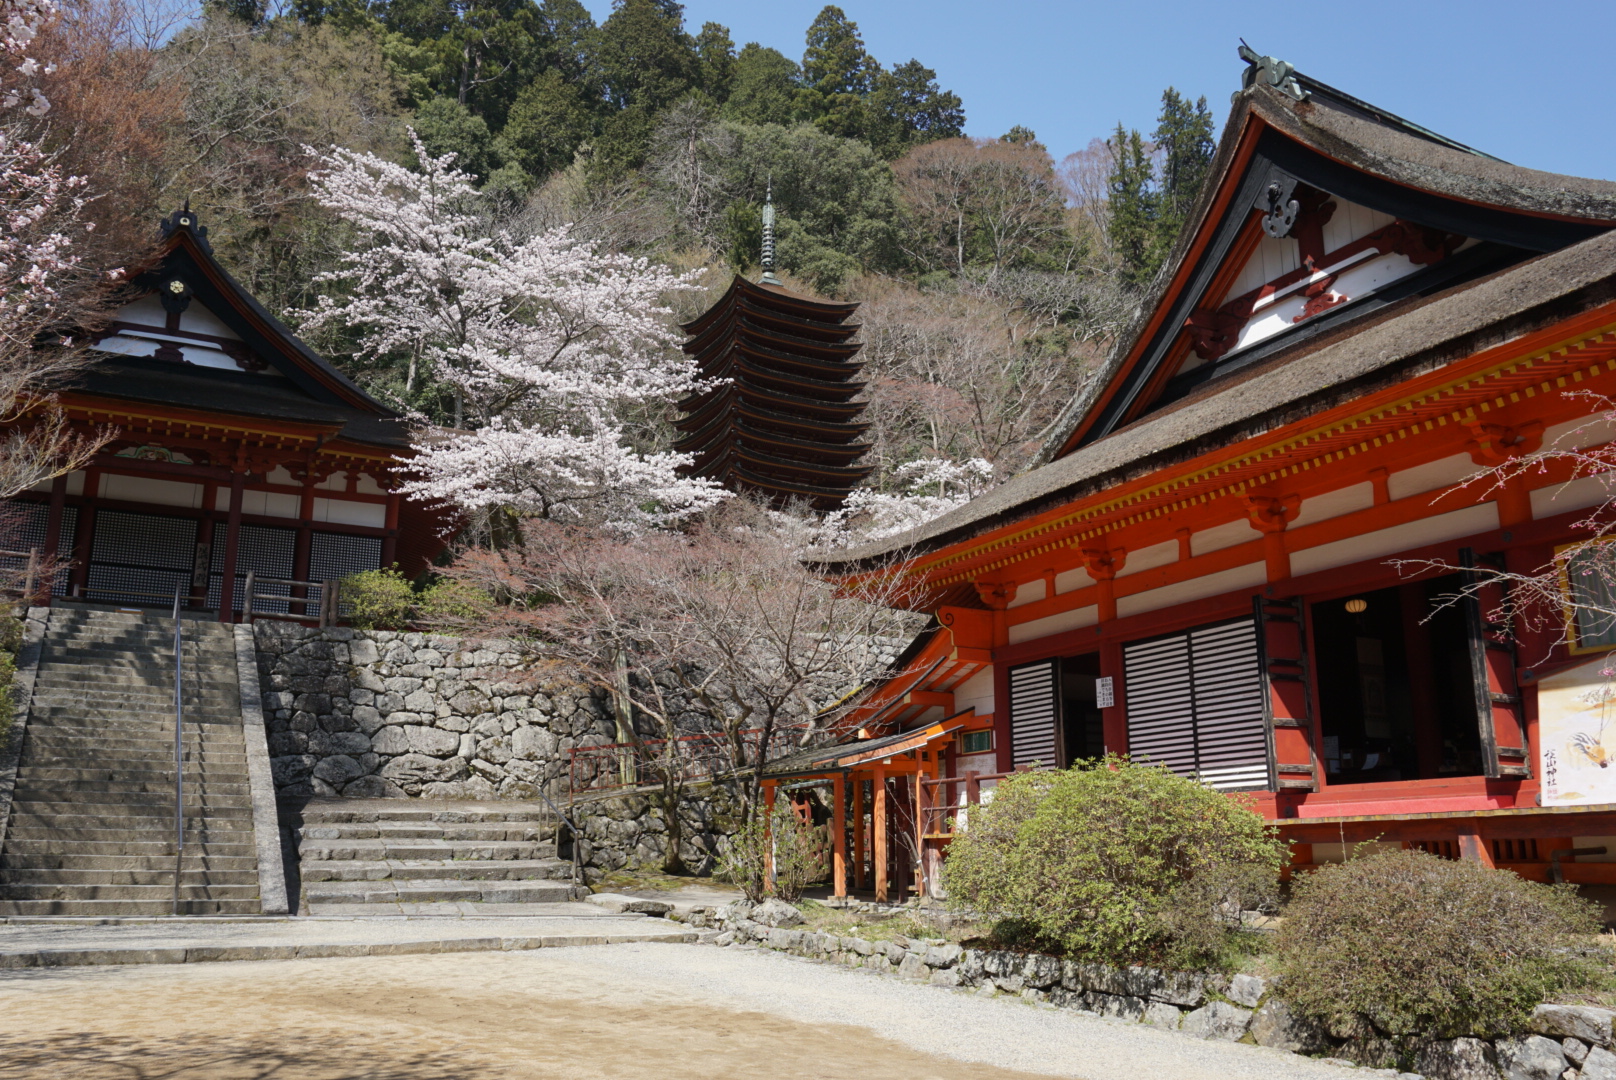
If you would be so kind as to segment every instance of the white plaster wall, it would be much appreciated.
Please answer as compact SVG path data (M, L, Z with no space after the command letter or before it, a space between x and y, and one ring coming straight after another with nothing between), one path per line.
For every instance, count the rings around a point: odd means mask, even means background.
M1291 575L1299 576L1350 564L1393 555L1418 547L1497 528L1499 523L1496 504L1486 503L1290 553Z
M1056 575L1055 584L1057 595L1086 587L1093 584L1093 579L1084 568L1076 568Z
M978 714L985 715L994 713L994 674L993 665L989 665L954 688L955 710L974 709Z
M1176 539L1142 548L1127 553L1124 568L1115 576L1119 578L1174 563L1178 558L1178 544Z
M100 476L99 495L103 498L197 509L202 507L203 487L199 484L107 473Z
M312 520L334 523L384 528L386 519L386 507L382 504L353 502L349 501L315 498Z
M1388 479L1388 489L1390 497L1395 500L1431 491L1445 490L1482 470L1473 461L1468 453L1461 453L1410 468L1392 472Z
M1553 484L1530 491L1530 495L1533 518L1539 519L1598 505L1607 501L1616 493L1616 473L1606 473L1583 477L1563 484Z
M1098 620L1098 607L1092 605L1075 609L1023 623L1012 625L1008 628L1008 643L1015 644L1071 630L1094 625Z
M1265 563L1257 562L1133 595L1117 598L1118 617L1123 617L1162 609L1171 606L1238 590L1258 587L1266 583Z
M300 497L289 493L244 490L242 497L242 514L296 519L298 517ZM231 494L229 488L221 488L216 492L215 511L228 512Z
M1374 503L1373 483L1365 482L1303 499L1297 515L1287 527L1293 529L1372 507Z
M1018 587L1015 597L1008 603L1007 608L1011 609L1043 600L1047 591L1045 580L1041 579L1024 583Z
M1599 444L1616 439L1616 424L1607 419L1604 414L1592 414L1549 427L1544 431L1543 445L1545 449L1571 450Z
M1193 533L1191 537L1191 556L1198 556L1257 539L1262 535L1244 517L1231 522Z

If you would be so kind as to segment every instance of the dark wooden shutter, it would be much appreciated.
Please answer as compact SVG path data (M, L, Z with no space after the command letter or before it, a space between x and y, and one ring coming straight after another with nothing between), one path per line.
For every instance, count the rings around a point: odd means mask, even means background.
M1485 776L1492 778L1524 778L1530 775L1525 734L1524 711L1515 676L1516 662L1513 631L1507 613L1507 600L1502 587L1476 572L1477 560L1472 548L1460 550L1465 589L1461 602L1466 622L1472 681ZM1500 617L1504 621L1488 622L1489 617Z
M1058 756L1058 741L1061 718L1060 688L1059 684L1060 662L1058 658L1050 658L1010 668L1009 675L1011 749L1012 768L1019 768L1039 764L1057 768L1061 763Z
M1263 676L1270 759L1274 763L1269 783L1274 790L1318 790L1318 765L1314 750L1306 624L1302 602L1298 599L1274 600L1257 593L1253 598L1259 657Z
M1164 765L1181 775L1195 775L1196 769L1195 725L1189 640L1187 633L1124 646L1124 674L1129 753L1135 758Z
M1195 777L1222 790L1262 789L1269 784L1270 761L1263 681L1254 620L1245 619L1124 646L1124 668L1130 753L1139 759L1160 763L1183 775Z
M1190 642L1195 705L1196 740L1199 778L1211 786L1228 791L1267 788L1270 774L1263 682L1254 620L1243 620L1190 631Z

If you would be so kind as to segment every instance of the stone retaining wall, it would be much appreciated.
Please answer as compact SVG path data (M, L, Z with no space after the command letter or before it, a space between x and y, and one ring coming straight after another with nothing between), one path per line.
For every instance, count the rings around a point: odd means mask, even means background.
M565 776L570 748L613 743L616 727L605 692L588 686L518 677L521 657L511 645L416 633L307 628L298 624L264 621L254 627L274 781L280 796L419 797L465 799L528 799Z
M710 914L697 913L690 921L721 928L715 944L757 946L951 988L969 988L986 995L1013 994L1025 1000L1202 1038L1250 1042L1291 1052L1340 1058L1397 1077L1400 1064L1431 1080L1616 1080L1616 1011L1580 1006L1540 1005L1531 1017L1530 1034L1510 1039L1434 1039L1401 1048L1386 1039L1345 1040L1292 1013L1276 990L1278 979L1168 972L1142 967L1122 969L1063 960L1046 954L967 949L942 939L897 938L891 941L875 941L797 928L803 919L797 909L773 900L757 906L739 900Z
M577 846L586 881L593 883L615 870L661 869L668 846L667 813L660 793L628 793L562 807L584 833ZM679 818L682 828L680 856L687 869L698 874L711 873L738 827L739 799L731 787L723 784L702 784L689 787L680 801ZM563 842L562 856L571 858L571 848Z

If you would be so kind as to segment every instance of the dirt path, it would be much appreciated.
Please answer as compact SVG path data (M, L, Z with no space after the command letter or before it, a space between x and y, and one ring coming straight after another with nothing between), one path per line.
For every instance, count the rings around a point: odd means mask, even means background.
M493 953L0 972L0 1077L65 1077L83 1080L499 1080L514 1078L585 1080L1022 1080L1036 1075L1203 1080L1275 1080L1346 1075L1334 1068L1250 1047L1216 1044L965 995L767 955L693 946L647 944Z

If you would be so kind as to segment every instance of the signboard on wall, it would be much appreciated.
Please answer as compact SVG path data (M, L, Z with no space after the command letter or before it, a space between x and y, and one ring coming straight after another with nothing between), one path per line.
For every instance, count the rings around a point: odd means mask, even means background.
M1543 678L1538 684L1539 744L1539 771L1542 806L1616 803L1616 678L1606 673L1611 667L1611 657L1602 656Z

